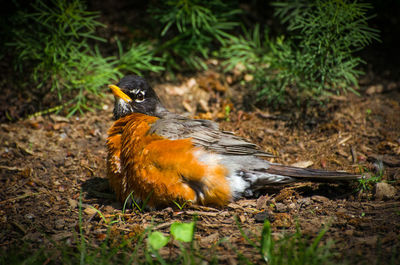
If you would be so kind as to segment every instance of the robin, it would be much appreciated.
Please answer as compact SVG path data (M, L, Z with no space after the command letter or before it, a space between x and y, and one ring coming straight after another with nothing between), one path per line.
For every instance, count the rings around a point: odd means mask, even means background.
M170 205L174 202L190 202L198 204L222 206L236 199L253 195L254 191L269 185L285 184L300 181L323 181L352 180L360 177L350 173L292 167L269 162L262 158L272 155L261 150L254 144L229 132L219 130L218 125L210 120L190 119L168 111L162 104L155 92L142 77L130 75L121 79L117 85L109 85L115 97L114 116L115 121L108 132L107 146L108 150L107 167L107 173L109 181L119 200L123 202L131 195L136 202L146 202L147 206L152 208Z

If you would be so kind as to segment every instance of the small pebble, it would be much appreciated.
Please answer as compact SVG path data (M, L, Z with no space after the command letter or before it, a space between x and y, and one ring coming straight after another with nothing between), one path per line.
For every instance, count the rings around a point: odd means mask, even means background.
M311 199L307 197L308 198L302 198L297 201L301 206L307 206L311 204Z
M397 191L396 188L389 184L384 182L380 182L376 184L375 189L375 198L378 200L384 200L393 199L396 194Z
M275 208L276 206L276 211L280 213L287 212L288 210L288 208L285 204L281 203L276 203Z
M254 216L256 222L261 223L262 223L266 220L271 221L269 222L273 222L275 219L274 215L271 212L267 211L263 211L258 213Z
M327 197L318 195L315 195L311 197L312 200L318 202L324 203L329 201L329 199Z

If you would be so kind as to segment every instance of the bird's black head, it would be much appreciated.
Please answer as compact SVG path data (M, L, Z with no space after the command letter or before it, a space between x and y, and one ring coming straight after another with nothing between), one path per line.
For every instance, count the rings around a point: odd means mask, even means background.
M139 76L131 75L123 77L117 85L109 85L115 97L114 115L114 119L118 119L132 113L142 113L147 115L160 117L168 111L164 108L155 92L149 85L145 79Z

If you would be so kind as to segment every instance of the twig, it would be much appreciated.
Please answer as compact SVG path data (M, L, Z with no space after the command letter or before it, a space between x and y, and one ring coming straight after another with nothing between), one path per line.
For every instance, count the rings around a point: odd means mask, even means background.
M391 167L396 167L400 166L400 159L398 159L392 156L386 155L373 154L369 154L368 156L373 158L379 161L381 161Z
M130 229L125 228L117 227L118 230L128 232L132 232L132 230Z
M12 198L2 201L0 201L0 204L4 204L11 201L14 201L26 198L31 196L35 196L41 194L41 192L36 192L38 193L28 193L18 196L14 198Z
M353 164L357 163L357 154L354 146L351 146L351 147L350 151L351 149L352 160Z
M97 210L94 214L92 214L86 222L87 223L91 222L91 220L98 214ZM100 207L99 207L98 211L99 211L105 206L103 205Z
M341 145L347 142L352 136L353 135L349 135L349 136L341 140L338 144L339 145Z
M23 227L24 226L14 221L10 222L15 226L25 235L27 232L25 228Z
M171 221L169 222L160 224L154 227L154 230L161 229L167 227L168 227L176 221Z
M5 169L11 171L21 171L25 170L23 168L13 167L6 166L0 165L0 169Z
M198 209L203 211L207 211L220 212L220 210L215 208L205 206L197 205L193 205L195 204L189 206L191 207L189 208Z
M381 209L379 210L387 209L396 208L400 206L400 202L385 202L381 203L364 203L364 205L366 205L376 209L377 208Z
M48 114L54 112L56 112L62 109L65 105L64 103L63 105L61 105L51 108L41 111L39 111L30 115L28 115L27 119L29 119L33 117L36 117Z
M230 227L235 225L234 223L230 224L221 223L215 224L204 224L200 222L196 225L200 227L211 228L217 228L226 227Z
M220 214L216 212L212 212L196 211L184 211L185 214L194 215L210 216L215 217L219 215Z
M31 151L17 143L16 142L16 147L22 151L24 153L28 155L34 155L34 152Z
M265 119L278 120L286 121L290 119L289 118L285 116L280 115L276 115L266 114L259 111L257 111L256 114L258 117Z
M91 172L92 176L94 175L94 170L88 166L86 165L82 165L83 167L87 169Z

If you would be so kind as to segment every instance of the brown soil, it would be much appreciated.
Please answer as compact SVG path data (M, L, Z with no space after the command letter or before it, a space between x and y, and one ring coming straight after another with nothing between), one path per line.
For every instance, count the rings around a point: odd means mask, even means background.
M113 224L111 236L116 240L125 237L132 237L153 223L158 230L167 232L172 222L193 220L194 214L198 216L196 236L200 247L207 249L222 238L228 238L231 246L221 245L210 252L216 251L221 263L233 263L232 258L239 252L252 259L259 260L255 250L242 237L234 218L238 219L245 231L259 235L265 217L271 221L274 233L278 235L284 231L295 231L297 222L305 234L315 236L325 224L331 225L325 239L335 240L334 248L339 253L338 260L347 260L352 264L375 262L386 265L400 246L400 100L399 83L366 87L362 96L348 95L344 97L337 97L323 108L323 113L314 110L306 115L295 109L291 115L287 113L244 112L218 95L224 94L227 87L207 84L211 89L205 92L201 87L205 76L197 76L194 80L200 89L197 94L189 88L193 81L183 80L182 85L158 84L157 89L168 106L176 106L175 111L189 110L199 116L219 119L222 129L235 131L276 155L271 161L287 164L307 165L316 168L357 172L362 168L372 175L380 168L384 168L383 181L390 184L383 196L371 185L369 190L357 191L358 183L332 184L301 183L273 190L261 191L259 198L243 199L232 203L221 209L193 206L187 206L182 210L170 208L141 213L129 209L124 216L125 221ZM112 101L111 96L105 100L103 109L80 117L65 118L58 116L39 117L0 126L0 247L4 250L28 242L33 249L52 246L51 240L72 244L77 233L79 197L82 191L84 235L91 241L99 243L106 237L107 225L90 206L97 208L107 217L122 217L122 205L116 202L105 178L106 133L112 122ZM223 111L228 103L233 109L227 118ZM183 96L188 94L197 96L190 98ZM198 104L201 100L209 103Z

